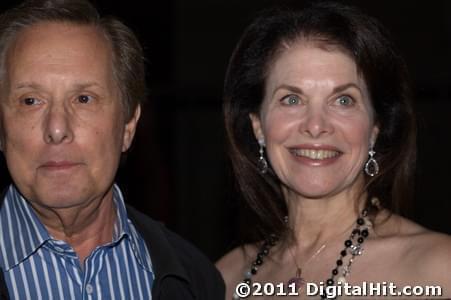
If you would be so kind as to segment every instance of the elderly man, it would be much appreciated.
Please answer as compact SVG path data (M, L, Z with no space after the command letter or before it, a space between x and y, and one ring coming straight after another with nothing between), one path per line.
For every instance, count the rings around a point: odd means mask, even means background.
M121 154L130 147L140 114L140 102L144 97L144 71L141 47L132 32L123 24L112 18L100 18L90 3L83 0L35 0L26 2L0 16L0 145L14 184L7 189L1 199L0 218L0 263L4 296L16 299L224 299L224 289L221 277L207 259L191 246L159 224L125 205L120 189L113 183Z

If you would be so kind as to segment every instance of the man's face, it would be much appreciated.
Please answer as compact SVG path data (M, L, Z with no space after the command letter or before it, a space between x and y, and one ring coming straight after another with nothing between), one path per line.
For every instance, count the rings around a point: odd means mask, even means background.
M21 32L8 51L5 80L0 96L1 144L11 176L21 193L35 205L48 208L67 208L87 205L92 201L111 192L111 188L122 151L127 150L132 140L139 115L139 108L132 120L126 123L118 88L112 74L111 55L110 45L95 27L53 22L43 22L35 25Z

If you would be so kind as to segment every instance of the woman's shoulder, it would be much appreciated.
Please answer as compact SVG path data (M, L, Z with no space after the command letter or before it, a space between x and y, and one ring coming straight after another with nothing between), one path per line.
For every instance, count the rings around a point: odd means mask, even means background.
M446 234L433 231L426 228L421 225L401 216L395 214L391 214L381 218L380 224L376 223L375 230L376 236L380 237L382 240L387 239L398 241L401 247L417 255L430 254L451 255L451 236Z
M244 270L249 266L251 262L255 257L257 253L257 249L255 245L251 244L247 244L242 246L237 247L226 254L216 262L216 266L222 274L224 279L226 283L237 282L243 279L244 274Z
M250 267L251 263L255 258L257 254L257 246L253 244L245 244L247 245L240 246L234 249L226 254L216 262L216 266L219 270L223 277L224 281L226 285L226 299L232 299L233 289L237 284L243 280L246 270Z
M439 245L444 247L451 246L451 236L446 234L430 230L413 221L396 214L390 214L387 219L387 224L384 224L384 221L381 222L380 230L376 226L376 233L382 237L393 237L405 242L416 246L415 248L422 251L426 250L430 251L436 248L431 246ZM420 246L424 244L424 248Z
M427 278L433 278L437 281L448 282L451 277L451 236L421 227L422 229L416 234L412 236L409 242L411 256L412 260L418 261L418 265ZM414 225L421 226L416 224Z
M451 236L430 230L410 220L395 214L391 214L385 223L381 223L380 230L376 228L375 232L380 242L389 248L392 246L392 250L398 251L399 257L405 271L420 280L425 282L429 281L441 285L448 285L447 289L450 288L448 281L451 276Z

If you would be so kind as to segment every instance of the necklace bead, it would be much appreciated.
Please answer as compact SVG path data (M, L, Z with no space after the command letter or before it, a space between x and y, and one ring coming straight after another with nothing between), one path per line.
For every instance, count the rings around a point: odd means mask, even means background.
M359 217L356 221L357 227L353 229L348 239L344 242L345 248L340 253L340 257L336 262L336 267L331 271L332 277L326 280L326 285L330 286L334 284L336 279L336 283L346 283L346 279L345 276L349 275L354 258L363 254L362 244L369 235L369 230L364 225L371 227L371 222L365 218L368 214L368 210L364 209ZM256 275L259 267L263 265L264 261L264 257L268 256L271 248L275 246L278 240L277 235L271 234L262 244L257 254L256 258L253 262L249 271L246 272L243 282L249 285L252 283L252 276ZM298 267L296 276L288 281L299 280L299 285L306 280L300 277L300 270ZM348 255L348 250L351 255L346 265L344 265L343 258ZM233 299L236 300L242 299L234 293ZM343 270L343 275L336 278L340 272L341 267ZM323 299L329 298L324 294L320 296ZM356 243L354 245L355 237L358 236Z
M345 277L341 276L337 278L337 283L345 284L347 281L346 281Z

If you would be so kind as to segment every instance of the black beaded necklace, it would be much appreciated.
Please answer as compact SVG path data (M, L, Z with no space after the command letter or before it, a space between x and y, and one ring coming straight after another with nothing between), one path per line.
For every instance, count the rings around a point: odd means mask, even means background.
M372 227L371 223L367 218L369 209L365 208L357 219L355 224L356 226L352 231L348 239L344 243L344 249L340 253L339 257L336 262L336 266L332 270L330 276L326 281L326 286L333 286L336 282L345 283L346 281L345 277L348 276L351 270L351 266L356 256L362 255L363 251L362 245L367 237L369 236L369 227ZM252 263L251 267L245 274L245 278L241 281L251 286L252 282L252 276L256 275L259 269L262 265L264 261L264 258L268 256L271 248L275 246L278 241L278 237L274 234L271 234L262 244L259 249L256 259ZM347 255L351 255L351 257L345 266L343 260ZM238 295L234 294L232 299L236 300L241 299ZM326 295L322 294L320 298L327 299ZM338 277L341 269L342 271L342 276Z

